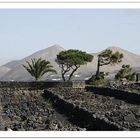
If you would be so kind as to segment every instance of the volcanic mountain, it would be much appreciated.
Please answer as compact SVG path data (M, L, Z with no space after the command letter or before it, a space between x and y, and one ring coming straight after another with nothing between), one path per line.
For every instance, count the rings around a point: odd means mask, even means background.
M130 52L126 50L122 49L118 47L110 47L106 48L109 49L113 51L114 52L118 51L123 54L124 57L123 58L121 63L113 65L109 65L103 66L100 68L100 71L107 72L111 73L109 75L110 78L113 78L115 74L116 73L118 73L116 72L122 68L120 67L124 64L126 65L128 64L132 66L130 67L132 67L134 71L139 72L140 72L140 56ZM90 63L87 64L87 66L83 66L80 68L85 69L90 73L92 69L92 73L94 73L95 74L97 66L97 58L98 54L102 53L100 52L98 53L93 54L94 56L94 60Z
M11 69L5 66L0 66L0 77L1 77L10 71Z
M13 61L8 63L3 66L6 67L10 69L10 71L9 71L4 75L0 78L0 80L9 81L9 80L20 81L33 80L33 79L27 71L23 68L23 64L26 65L26 61L31 61L31 58L40 58L40 57L47 60L48 61L52 62L51 63L58 72L59 73L60 69L59 71L59 67L58 65L55 61L56 57L57 54L63 50L64 50L61 46L57 45L54 45L50 47L42 50L38 51L35 53L23 59L17 61ZM46 79L45 77L47 76L44 76L44 79Z
M57 72L57 75L55 74L50 73L43 76L43 80L50 79L56 79L61 77L61 70L58 65L55 61L56 57L57 54L65 49L60 46L56 44L50 47L39 51L23 59L15 61L10 62L0 67L0 73L1 71L0 80L9 81L13 80L18 81L20 81L33 80L33 79L23 67L22 65L27 63L25 62L28 61L30 62L31 58L38 58L40 57L47 60L48 61L50 61L52 65L53 65ZM113 75L120 69L123 64L128 64L132 66L133 68L139 72L140 72L140 56L139 56L128 51L117 47L110 47L106 49L111 49L113 52L118 51L124 55L123 61L121 63L114 66L109 65L101 67L101 71L109 72L111 77L112 74ZM97 64L97 55L100 53L93 54L94 56L94 58L92 62L80 67L78 71L76 72L75 77L76 78L84 79L91 76L91 75L95 73ZM3 68L7 68L6 69L3 73L1 72Z

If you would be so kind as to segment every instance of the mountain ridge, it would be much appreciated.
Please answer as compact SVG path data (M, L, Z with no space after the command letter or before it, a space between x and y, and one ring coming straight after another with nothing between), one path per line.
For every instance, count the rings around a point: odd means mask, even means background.
M2 66L3 67L7 67L8 69L8 70L4 75L0 75L0 80L9 81L9 80L13 80L20 81L18 80L24 81L29 80L33 80L33 79L23 67L22 65L27 63L26 62L26 61L30 61L31 58L37 58L41 57L51 62L51 63L57 71L58 73L58 75L53 76L56 77L60 77L61 73L61 70L56 62L55 63L56 56L59 52L65 50L64 48L57 44L54 45L49 47L42 50L40 50L20 60L17 60L9 62ZM133 68L137 68L138 72L139 71L140 65L140 56L123 49L118 47L116 47L112 46L114 47L109 47L106 49L110 49L114 52L115 51L119 51L119 52L124 54L123 62L112 67L111 65L101 67L101 71L109 72L112 73L120 69L122 64L130 64ZM97 61L97 55L101 52L94 54L94 58L92 62L80 67L80 68L76 73L76 74L83 75L87 75L91 76L91 74L95 73L96 69ZM43 79L44 80L46 80L48 76L49 75L45 75ZM50 76L52 75L50 74L49 74Z

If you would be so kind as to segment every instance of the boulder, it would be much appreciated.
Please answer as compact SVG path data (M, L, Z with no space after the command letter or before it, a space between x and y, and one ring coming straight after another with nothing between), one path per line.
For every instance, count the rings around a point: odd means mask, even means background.
M129 115L124 116L124 120L127 122L132 122L136 121L135 115L131 112L132 113L127 114Z

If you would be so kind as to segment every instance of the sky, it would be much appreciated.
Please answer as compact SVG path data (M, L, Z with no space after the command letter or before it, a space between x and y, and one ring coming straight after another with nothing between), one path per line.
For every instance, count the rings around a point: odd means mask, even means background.
M140 9L0 9L0 65L12 60L21 59L37 51L42 49L47 48L55 44L59 44L62 47L66 49L77 49L88 52L93 53L99 52L109 47L114 46L119 47L140 55Z

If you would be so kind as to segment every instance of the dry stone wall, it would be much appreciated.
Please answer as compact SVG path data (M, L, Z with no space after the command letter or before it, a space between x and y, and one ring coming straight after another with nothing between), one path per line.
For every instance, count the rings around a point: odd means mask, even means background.
M64 82L46 82L42 81L38 82L15 82L17 81L11 82L12 81L8 82L5 82L1 81L0 84L0 88L5 88L14 89L18 88L16 89L36 89L34 90L39 89L46 89L52 87L66 87L81 88L85 88L85 83L84 81L80 81Z
M95 94L101 94L99 95L114 97L118 99L123 100L127 102L136 104L140 104L140 93L132 92L125 91L116 89L112 89L107 87L87 87L89 86L86 87L87 91L91 91L92 92Z
M121 127L118 125L114 123L113 123L106 119L100 116L94 115L93 116L93 112L89 112L89 111L78 106L75 106L74 104L67 101L63 99L59 96L47 90L46 89L44 96L45 97L51 99L51 100L58 109L62 112L69 116L69 120L70 120L74 123L81 127L86 128L86 129L91 131L96 130L106 130L110 131L121 130L126 130L125 128Z
M14 131L51 131L70 131L83 130L81 128L71 124L61 116L61 114L56 113L54 108L51 106L50 101L46 100L43 96L44 92L43 90L26 90L28 89L20 90L15 89L17 90L12 89L7 91L6 89L0 89L0 131L4 131L8 129L10 129Z
M5 128L9 128L13 130L21 130L25 131L34 130L140 130L140 112L139 108L140 102L140 93L134 93L126 91L100 87L89 87L84 85L86 84L82 81L76 81L74 82L70 82L66 83L60 82L0 82L0 130L5 130ZM109 117L108 118L97 115L96 110L91 112L88 108L86 109L77 105L81 103L87 105L87 103L83 101L93 95L97 101L101 101L102 105L97 102L96 107L103 108L103 110L108 110L108 114L104 114ZM59 110L67 116L70 116L69 119L74 125L68 122L68 124L64 124L61 122L56 120L54 113L55 109L51 108L48 103L46 99L50 99L56 109L59 107ZM75 98L76 93L80 90L85 92L83 98L80 93L77 97L78 102L73 103ZM62 98L56 94L60 89L65 92L65 99ZM75 93L72 94L72 99L71 96L67 97L71 90ZM112 109L116 109L118 110L112 112L110 111L111 105L113 105ZM126 124L119 125L113 122L122 122ZM105 102L110 100L113 104L105 104ZM55 89L51 92L47 89ZM70 98L71 102L68 101L67 98ZM82 99L79 102L79 97ZM135 105L131 105L132 102ZM45 88L45 93L43 92ZM133 129L128 129L131 127ZM100 97L97 95L101 95ZM129 103L129 105L125 103ZM122 110L126 110L122 112ZM110 98L107 97L114 97ZM63 126L62 128L63 124L65 128Z

